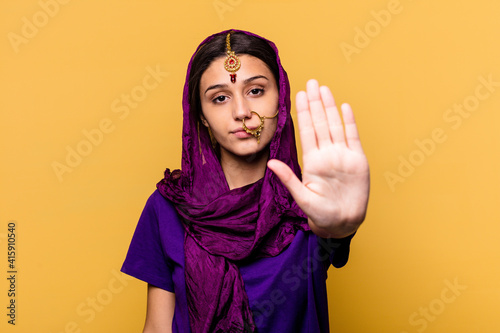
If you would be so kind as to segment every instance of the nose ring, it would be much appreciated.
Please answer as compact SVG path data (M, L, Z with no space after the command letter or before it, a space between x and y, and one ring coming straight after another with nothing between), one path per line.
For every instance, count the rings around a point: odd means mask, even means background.
M251 111L249 112L253 113L259 117L260 121L260 123L258 127L254 129L253 130L248 128L245 124L245 120L243 117L242 121L243 125L242 126L246 133L253 135L257 139L257 143L260 143L260 139L261 133L264 128L264 119L271 119L277 116L279 112L279 110L277 110L275 115L271 116L272 117L261 116L255 111Z

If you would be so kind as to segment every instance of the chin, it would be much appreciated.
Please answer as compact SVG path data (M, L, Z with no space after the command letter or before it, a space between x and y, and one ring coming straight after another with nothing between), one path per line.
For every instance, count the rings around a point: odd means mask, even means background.
M224 149L231 154L245 159L250 162L260 157L263 153L267 153L269 149L269 142L263 142L257 143L256 138L249 138L250 142L242 142L239 144L235 145L229 149Z

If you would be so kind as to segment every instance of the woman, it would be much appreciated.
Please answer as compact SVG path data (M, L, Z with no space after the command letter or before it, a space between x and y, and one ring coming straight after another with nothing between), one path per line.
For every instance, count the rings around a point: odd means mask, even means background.
M312 80L307 83L307 92L298 92L296 100L304 166L302 174L298 165L292 119L290 113L290 90L287 75L280 63L277 50L273 43L249 32L233 30L212 35L201 43L189 63L183 99L184 112L182 170L167 171L148 201L137 226L122 271L149 283L145 332L329 332L325 274L330 264L340 268L347 260L350 240L365 217L369 188L369 167L362 149L351 109L348 105L341 105L345 130L329 89Z

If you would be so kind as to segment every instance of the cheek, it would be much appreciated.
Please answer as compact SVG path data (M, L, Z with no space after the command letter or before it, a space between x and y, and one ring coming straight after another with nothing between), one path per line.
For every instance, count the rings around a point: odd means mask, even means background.
M208 127L214 138L219 142L224 139L224 135L227 131L225 127L226 123L224 122L223 117L213 114L208 113L205 117L205 126Z
M266 119L264 124L264 128L262 132L261 137L264 141L269 142L271 141L276 131L277 127L277 120L275 119Z
M202 117L201 117L203 124L207 127L214 127L214 125L218 123L219 120L217 118L217 113L211 111L214 111L212 110L211 110L210 106L204 105L202 103Z
M271 123L269 127L271 134L272 137L276 131L277 127L277 119L273 119L273 122Z

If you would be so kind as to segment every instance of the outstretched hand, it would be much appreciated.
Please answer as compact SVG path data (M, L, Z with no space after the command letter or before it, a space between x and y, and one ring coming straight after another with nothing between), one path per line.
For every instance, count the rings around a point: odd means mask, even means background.
M319 87L317 80L308 80L307 85L307 92L301 91L297 93L296 100L297 113L303 157L302 183L286 164L278 160L270 160L267 165L279 178L288 189L299 206L308 217L311 230L322 237L342 238L355 232L365 217L368 202L370 177L368 162L361 145L357 128L351 108L348 104L341 105L343 124L333 97L329 88L325 86Z

